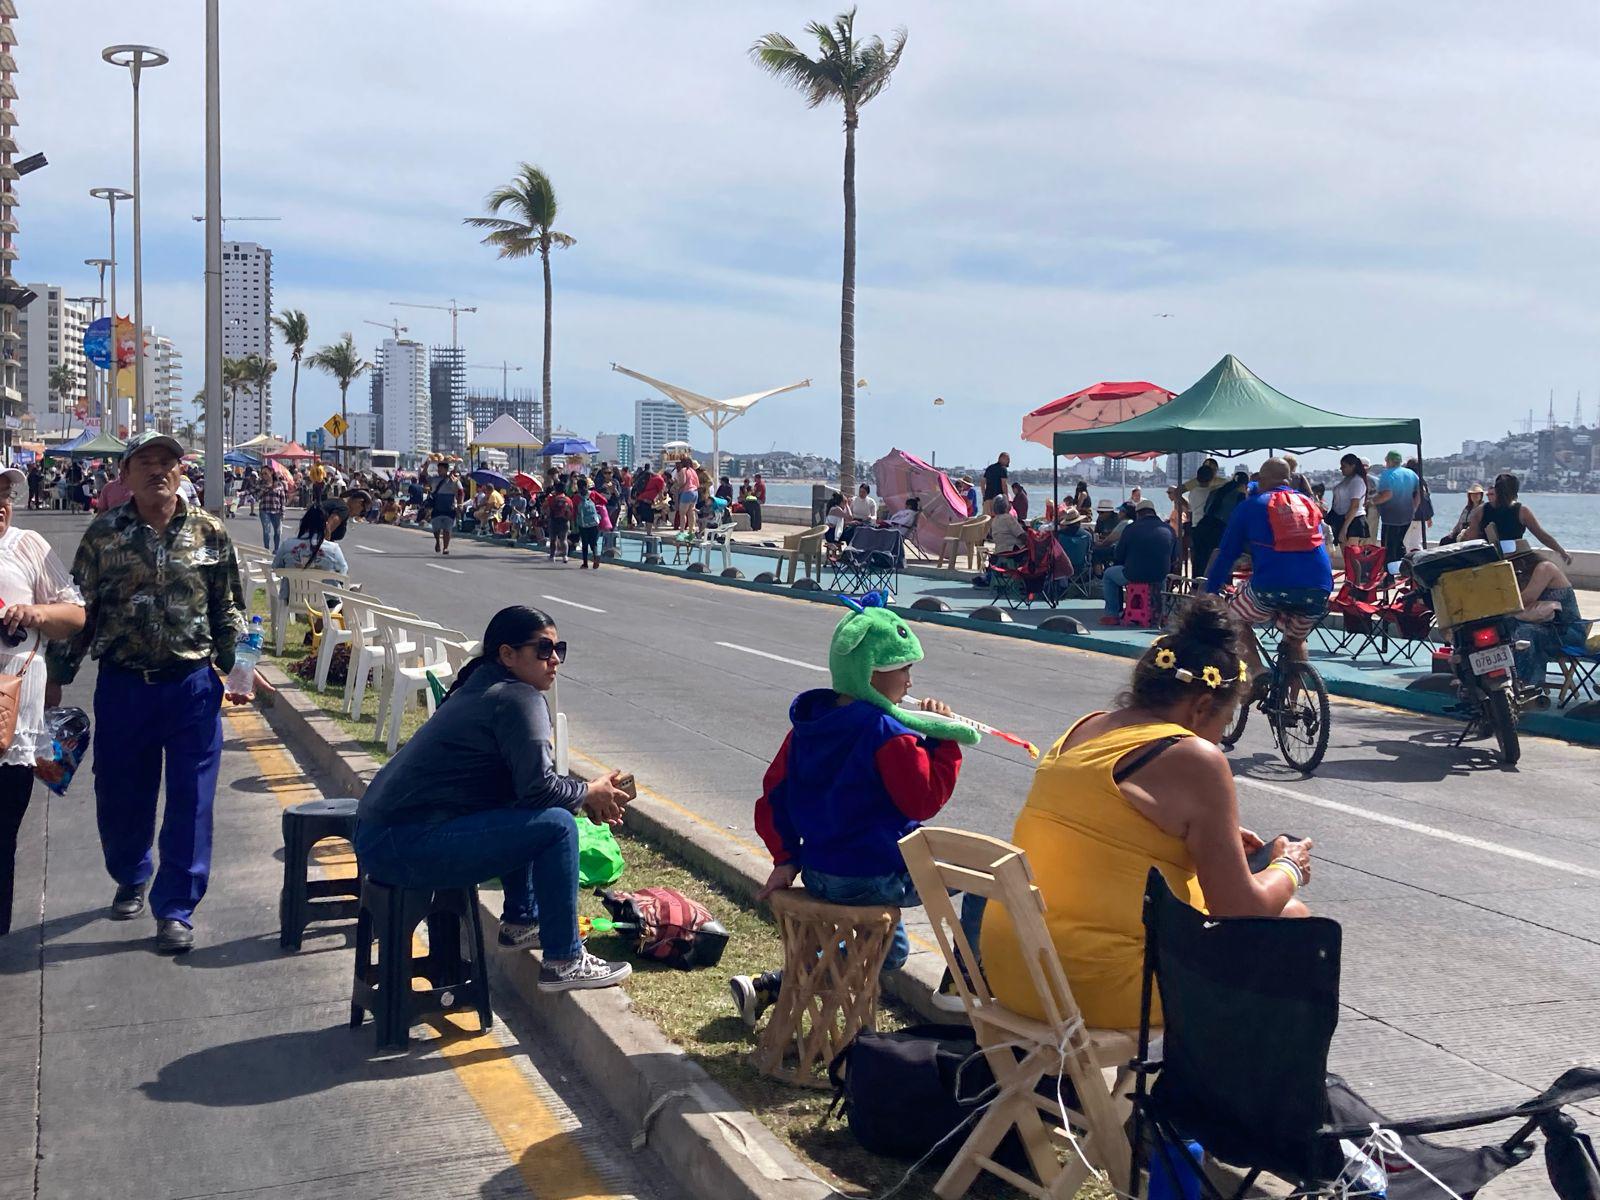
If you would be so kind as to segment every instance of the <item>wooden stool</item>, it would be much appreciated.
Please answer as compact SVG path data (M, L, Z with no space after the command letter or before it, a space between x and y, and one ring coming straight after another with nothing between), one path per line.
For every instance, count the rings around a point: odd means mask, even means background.
M783 983L751 1061L763 1073L792 1085L828 1089L827 1068L834 1058L862 1029L875 1029L880 975L901 910L893 906L843 906L826 903L795 887L775 893L770 900L784 944Z

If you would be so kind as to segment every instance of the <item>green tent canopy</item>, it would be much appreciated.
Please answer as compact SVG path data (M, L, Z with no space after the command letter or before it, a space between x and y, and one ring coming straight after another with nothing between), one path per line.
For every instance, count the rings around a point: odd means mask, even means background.
M72 447L66 452L73 457L105 457L120 456L126 449L126 443L108 433L102 432L91 440Z
M1229 455L1264 449L1300 452L1386 443L1416 445L1420 456L1421 428L1419 419L1353 417L1324 411L1288 397L1261 380L1234 356L1229 353L1201 379L1166 404L1131 419L1113 425L1055 433L1052 446L1054 455L1094 455L1116 457L1152 452L1202 451Z

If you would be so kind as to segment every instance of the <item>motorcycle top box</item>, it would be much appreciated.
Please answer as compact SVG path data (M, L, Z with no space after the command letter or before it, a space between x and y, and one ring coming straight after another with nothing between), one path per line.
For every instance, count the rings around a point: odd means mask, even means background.
M1436 620L1441 629L1449 629L1461 624L1509 615L1522 609L1515 571L1510 561L1498 561L1447 572L1438 578L1431 590Z
M1440 577L1449 572L1499 561L1502 557L1499 547L1484 540L1472 540L1416 552L1410 559L1412 574L1420 586L1431 590Z

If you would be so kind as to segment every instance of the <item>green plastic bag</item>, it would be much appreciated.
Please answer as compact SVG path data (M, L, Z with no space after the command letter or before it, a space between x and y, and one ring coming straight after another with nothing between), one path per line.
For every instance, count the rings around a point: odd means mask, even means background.
M595 825L580 812L577 822L579 837L579 884L584 889L609 886L623 874L625 864L620 848L609 825Z

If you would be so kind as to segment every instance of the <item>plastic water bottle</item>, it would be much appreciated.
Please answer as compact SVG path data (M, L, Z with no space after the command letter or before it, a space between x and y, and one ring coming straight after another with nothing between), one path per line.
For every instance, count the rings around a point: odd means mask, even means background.
M260 616L253 616L249 628L240 634L236 646L235 663L227 678L226 690L229 695L253 696L255 692L254 669L262 656L264 643L263 624Z
M1340 1145L1345 1155L1346 1163L1343 1176L1347 1182L1347 1194L1353 1197L1363 1196L1380 1200L1387 1197L1387 1174L1381 1165L1353 1142L1341 1139Z

